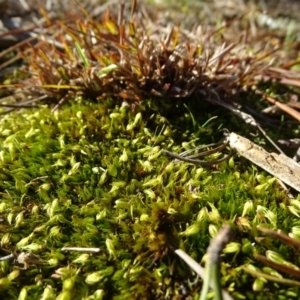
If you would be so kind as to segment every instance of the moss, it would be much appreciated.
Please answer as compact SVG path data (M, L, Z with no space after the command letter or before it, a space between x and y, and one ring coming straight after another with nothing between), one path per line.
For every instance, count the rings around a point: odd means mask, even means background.
M235 227L235 239L225 252L222 267L222 285L230 290L235 298L243 299L244 290L251 290L248 284L255 281L240 268L244 264L251 263L260 266L252 257L252 253L263 253L268 247L265 241L259 239L256 225L262 224L273 229L279 227L289 232L293 226L298 225L299 201L290 201L286 192L282 191L271 177L235 157L230 163L224 162L219 167L203 168L181 162L177 164L160 150L167 149L177 152L198 145L212 142L210 134L214 126L213 121L202 127L208 117L205 113L193 120L194 111L178 109L176 116L163 116L141 104L133 113L128 107L115 106L110 99L97 104L76 102L64 107L62 111L53 114L47 106L35 111L26 110L9 114L0 120L0 150L1 234L1 248L16 253L24 252L36 254L45 264L36 266L31 264L25 271L16 261L5 261L0 263L1 277L1 297L15 299L26 293L28 299L70 299L150 299L180 299L197 296L201 290L201 282L179 258L175 257L174 250L178 248L185 249L196 261L201 261L210 239L225 221ZM60 251L63 246L84 247L98 247L101 251L96 254ZM297 264L294 251L274 242L274 249L286 259ZM276 284L266 283L265 287L272 296ZM290 288L280 292L298 294L298 288ZM188 129L198 125L199 129L193 133ZM257 299L264 296L258 292Z

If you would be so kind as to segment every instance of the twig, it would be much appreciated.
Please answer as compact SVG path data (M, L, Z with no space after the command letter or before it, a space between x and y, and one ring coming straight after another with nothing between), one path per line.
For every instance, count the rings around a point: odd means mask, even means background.
M283 154L270 153L266 151L261 147L247 139L234 133L230 133L229 138L229 144L231 148L235 150L241 155L252 162L271 174L277 177L285 183L294 188L295 190L300 191L300 166L292 159L288 157Z
M273 261L270 260L264 256L256 253L254 253L253 256L254 258L275 270L282 272L288 275L291 275L295 277L300 278L300 271L293 268L289 266L285 265L281 263L277 263Z
M15 108L35 108L39 106L36 105L27 105L22 103L12 104L4 104L0 103L0 107Z
M212 144L205 146L198 147L191 150L186 151L180 154L176 154L167 150L162 150L163 152L172 157L181 161L196 164L196 165L209 166L218 164L229 159L232 153L231 151L225 156L223 158L209 161L199 160L193 159L196 158L201 157L212 154L224 149L228 144L228 143L227 139L226 141L217 147L213 149L201 152L200 153L189 156L184 156L188 153L195 150L216 145L217 144Z
M194 259L190 257L187 253L180 249L176 249L178 250L175 250L175 253L190 266L195 273L196 273L203 281L205 276L205 272L204 268L199 265ZM222 291L223 300L232 300L232 298L223 288ZM212 284L210 287L213 288Z
M263 94L264 99L265 99L269 102L278 107L283 111L287 113L298 121L300 122L300 113L298 111L286 104L278 101L271 97Z
M250 115L245 113L239 109L238 109L231 105L221 100L217 94L216 93L217 99L209 99L209 101L220 105L234 113L234 114L238 116L245 121L245 123L255 127L261 132L264 136L274 147L278 152L283 154L283 152L272 140L266 133L262 128L258 122Z
M265 234L282 242L288 245L293 246L297 248L300 248L300 241L297 240L292 238L287 235L277 231L274 231L270 229L258 226L257 229Z
M86 252L99 253L100 252L100 248L90 248L74 247L64 247L60 249L63 251L71 251L82 252Z
M5 256L0 258L0 261L5 261L6 260L13 259L14 258L14 254L11 253L11 254Z

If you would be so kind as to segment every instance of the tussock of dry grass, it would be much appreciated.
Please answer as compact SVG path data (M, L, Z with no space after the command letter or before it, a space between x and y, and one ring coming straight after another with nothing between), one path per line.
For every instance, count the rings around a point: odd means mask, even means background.
M299 75L290 69L298 63L296 53L293 49L300 42L284 41L281 29L272 30L263 24L259 26L258 13L253 5L232 2L234 9L227 3L220 2L215 9L224 11L224 21L212 24L213 16L201 22L189 10L185 13L179 13L179 19L168 22L163 21L167 12L162 8L154 8L142 2L134 2L130 5L110 5L96 6L99 13L96 18L87 12L92 10L84 3L77 6L77 13L73 11L62 20L53 18L46 10L42 10L44 17L47 21L43 30L37 29L39 33L32 46L23 46L19 55L25 62L23 71L29 75L25 81L21 80L17 86L27 90L26 99L47 95L48 99L53 103L64 102L68 99L80 94L89 99L103 99L110 96L133 103L149 98L185 98L195 96L207 99L229 98L233 100L242 91L252 88L262 80L275 81L297 86L299 85ZM182 20L178 23L181 15L190 16L194 23L192 27ZM204 9L213 9L207 3L203 3ZM227 12L231 9L230 19Z

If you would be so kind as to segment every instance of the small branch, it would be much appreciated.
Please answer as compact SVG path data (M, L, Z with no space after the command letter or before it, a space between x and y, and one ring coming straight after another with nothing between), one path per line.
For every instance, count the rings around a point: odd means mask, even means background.
M228 140L226 139L222 144L217 146L217 147L210 150L205 151L189 156L184 156L189 153L191 152L189 151L193 151L201 149L201 148L214 146L217 144L212 144L205 146L201 146L191 150L186 151L180 154L176 154L167 150L163 150L163 152L172 157L178 160L186 162L195 164L196 165L209 166L219 164L224 161L228 160L231 156L231 151L226 155L220 159L210 160L211 161L199 160L194 159L205 156L215 153L216 153L224 149L228 144Z
M266 151L261 147L247 139L234 133L230 133L229 138L229 144L232 149L236 150L239 154L265 170L266 171L279 179L296 190L300 192L300 166L292 159L288 157L283 154L270 153Z
M90 248L74 247L64 247L60 249L63 251L71 251L82 252L86 252L99 253L100 252L100 248Z
M189 267L203 280L204 280L205 276L205 271L203 267L199 264L185 252L183 250L179 249L178 248L175 252L182 260L186 262ZM233 300L231 296L228 294L226 290L222 289L222 294L223 300ZM213 285L210 285L211 288L213 288Z
M265 234L286 244L293 247L300 248L300 241L297 240L292 238L289 236L280 232L271 230L272 229L261 227L262 226L257 226L257 229Z
M5 261L11 259L15 258L14 257L14 253L13 255L12 253L8 255L0 258L0 261Z

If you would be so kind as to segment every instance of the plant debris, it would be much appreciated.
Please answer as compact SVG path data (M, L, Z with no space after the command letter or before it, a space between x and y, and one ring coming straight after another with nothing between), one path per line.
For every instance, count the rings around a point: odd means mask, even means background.
M261 147L253 143L249 140L238 135L234 133L230 133L229 138L229 143L231 148L235 150L241 155L245 157L271 174L277 177L284 182L299 192L300 192L300 165L292 159L283 154L270 153L266 151Z

